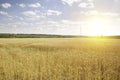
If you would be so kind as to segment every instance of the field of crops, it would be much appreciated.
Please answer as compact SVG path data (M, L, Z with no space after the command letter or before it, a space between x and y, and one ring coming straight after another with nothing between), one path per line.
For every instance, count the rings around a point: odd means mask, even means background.
M3 39L5 38L1 39L0 40L0 80L120 80L120 39L105 39L85 38L9 38Z

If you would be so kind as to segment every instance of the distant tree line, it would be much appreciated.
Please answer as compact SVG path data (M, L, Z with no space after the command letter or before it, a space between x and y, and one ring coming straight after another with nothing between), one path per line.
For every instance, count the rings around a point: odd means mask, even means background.
M0 38L63 38L72 37L76 37L74 36L69 36L65 35L67 36L59 35L54 35L40 34L0 34Z
M68 35L56 35L42 34L0 34L0 38L81 38L79 37L88 38L114 38L119 39L120 37L120 36L74 36L70 35L72 36Z

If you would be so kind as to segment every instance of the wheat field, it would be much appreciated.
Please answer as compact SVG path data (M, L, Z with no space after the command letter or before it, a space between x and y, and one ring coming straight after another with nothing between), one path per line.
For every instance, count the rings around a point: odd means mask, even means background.
M0 80L120 80L120 40L118 39L109 39L81 38L8 38L4 39L0 39Z

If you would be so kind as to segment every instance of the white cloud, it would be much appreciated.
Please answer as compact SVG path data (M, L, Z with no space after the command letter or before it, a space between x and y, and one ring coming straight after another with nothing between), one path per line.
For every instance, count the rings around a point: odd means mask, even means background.
M19 4L19 7L23 7L22 8L26 7L26 5L22 3L23 4Z
M110 16L115 17L120 16L118 15L120 14L111 12L107 12L105 13L101 13L101 15L106 16Z
M41 7L41 4L39 3L35 3L33 4L29 4L28 7L36 8Z
M94 8L95 7L93 3L92 2L86 3L87 2L83 2L78 5L78 6L82 8Z
M113 1L118 2L120 0L115 0Z
M23 8L27 6L28 7L34 8L38 8L41 7L41 4L39 3L28 4L28 5L21 3L22 4L18 4L18 6Z
M62 20L60 21L64 24L75 25L79 25L85 22L83 21L76 21L66 20Z
M99 12L96 10L92 10L90 11L81 11L81 14L86 15L98 15Z
M90 10L92 11L88 11L84 12L86 11L81 11L81 14L86 15L93 15L104 16L115 17L120 16L120 14L113 12L99 12L96 10Z
M0 11L0 14L3 15L8 15L8 13L3 11Z
M93 2L95 0L88 0L89 2Z
M61 14L62 12L54 10L47 10L46 12L42 12L38 10L33 10L35 11L25 11L20 14L23 14L25 16L23 17L25 20L29 20L30 22L30 20L35 21L39 21L43 20L48 19L47 16L57 16Z
M62 14L62 12L55 10L48 10L47 13L48 16L54 15L58 15L57 16L61 14Z
M69 23L71 21L67 20L61 20L62 23Z
M10 8L11 6L11 4L9 3L4 3L0 5L4 8Z
M22 14L28 17L32 16L36 16L37 14L33 11L24 11L26 12L22 12Z
M74 3L82 1L80 0L61 0L63 4L69 4L67 5L72 6Z
M57 21L48 21L48 23L53 24L57 24Z
M43 19L47 18L43 15L39 13L41 12L37 11L25 11L21 13L25 16L27 16L23 18L27 20L33 20L31 21L35 20L34 21Z

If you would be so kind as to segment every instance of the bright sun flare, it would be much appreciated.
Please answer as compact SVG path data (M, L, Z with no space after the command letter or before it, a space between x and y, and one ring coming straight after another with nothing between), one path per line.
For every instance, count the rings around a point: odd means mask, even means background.
M95 18L90 20L89 19L87 26L88 27L87 30L87 35L92 36L98 36L107 35L107 32L106 31L109 26L110 26L107 19L103 18Z

